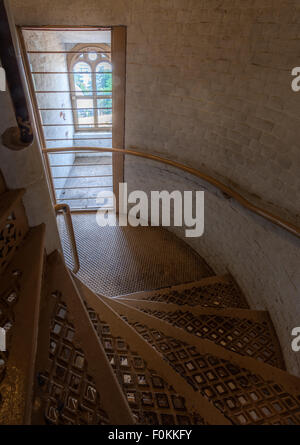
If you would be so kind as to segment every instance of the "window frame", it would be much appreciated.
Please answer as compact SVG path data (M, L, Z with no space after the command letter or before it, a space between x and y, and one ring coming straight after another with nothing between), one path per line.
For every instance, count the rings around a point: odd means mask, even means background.
M71 50L77 54L68 54L67 63L70 88L70 95L72 107L74 127L75 133L98 132L112 132L112 124L101 125L99 121L98 106L98 100L108 99L112 101L112 91L108 94L99 94L97 90L97 68L100 63L107 62L112 66L111 49L111 45L105 44L77 44ZM82 100L92 100L94 115L93 114L94 125L85 127L79 123L78 112L79 109L77 103L79 96L76 95L76 87L74 77L74 68L76 64L82 62L87 64L91 67L92 87L91 95L83 95ZM89 59L89 53L97 53L97 57L94 61ZM110 109L112 113L112 107L107 108Z

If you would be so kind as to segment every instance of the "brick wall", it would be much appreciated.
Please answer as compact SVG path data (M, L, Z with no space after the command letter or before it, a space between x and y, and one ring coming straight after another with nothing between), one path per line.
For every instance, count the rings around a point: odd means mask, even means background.
M59 1L47 0L11 0L17 24L93 24L102 25L121 24L128 25L127 106L126 115L126 145L139 147L144 150L162 152L213 173L272 204L286 210L291 220L300 220L299 207L295 197L300 188L300 151L299 147L300 131L300 95L291 91L291 69L300 65L300 6L297 0L88 0Z

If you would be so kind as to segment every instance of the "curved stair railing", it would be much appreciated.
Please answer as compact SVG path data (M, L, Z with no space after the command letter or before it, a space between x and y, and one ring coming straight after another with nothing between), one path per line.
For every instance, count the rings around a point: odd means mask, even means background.
M300 227L297 226L287 221L280 216L274 214L269 211L258 206L252 203L238 192L227 186L225 184L209 175L204 173L197 169L185 165L179 162L175 161L159 156L130 149L109 148L91 147L76 147L76 150L80 151L89 150L87 151L118 153L139 157L162 163L179 169L197 177L218 189L226 196L233 199L246 209L259 216L263 217L263 218L287 231L298 238L300 238ZM66 147L62 147L58 148L51 148L43 149L43 153L52 153L70 151L70 148Z
M76 241L73 225L70 207L67 204L64 203L60 204L56 204L54 207L57 216L60 212L63 212L67 231L70 242L73 259L74 266L73 269L73 273L75 274L79 271L80 267L80 263L79 258Z
M25 94L19 69L17 58L11 33L9 23L9 21L4 1L0 0L0 57L3 69L5 70L7 83L10 93L15 112L16 119L18 127L12 127L7 129L2 136L2 141L5 146L13 150L21 150L31 145L34 138Z

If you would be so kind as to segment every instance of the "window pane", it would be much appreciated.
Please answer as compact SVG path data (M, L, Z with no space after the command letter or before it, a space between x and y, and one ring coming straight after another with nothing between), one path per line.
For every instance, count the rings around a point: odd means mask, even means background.
M91 98L89 99L77 99L77 108L92 108L94 107L93 103L93 99Z
M100 62L97 66L96 72L110 72L112 71L112 67L111 63L110 63L106 61L102 62Z
M97 65L96 72L96 79L97 91L111 91L112 89L112 73L111 75L112 68L111 64L108 62L102 62Z
M96 79L97 91L103 93L103 91L109 92L112 91L112 74L102 73L97 73L96 75Z
M98 107L101 108L112 108L112 99L110 98L106 99L98 99Z
M112 124L112 113L111 104L112 100L110 99L102 99L97 101L98 103L98 108L102 108L97 110L98 112L98 122L100 125L105 124L113 125ZM108 108L106 109L102 109L103 107ZM110 107L107 106L110 105Z
M112 94L111 95L111 90L106 92L104 91L102 91L96 95L99 96L100 96L104 98L104 96L108 96L106 97L111 98Z
M92 53L92 52L88 54L88 56L89 60L94 61L96 61L98 56L98 54L96 53Z
M92 90L92 78L91 69L90 65L84 62L78 62L73 67L75 88L77 96L78 95L90 95Z
M85 99L83 100L81 99L76 101L77 105L77 110L78 124L87 126L94 125L94 115L93 104L93 100L91 99Z

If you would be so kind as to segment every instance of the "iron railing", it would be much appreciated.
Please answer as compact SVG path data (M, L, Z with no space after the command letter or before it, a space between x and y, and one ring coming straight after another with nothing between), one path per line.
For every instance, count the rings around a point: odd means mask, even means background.
M75 234L73 226L71 212L70 208L67 204L63 203L59 204L55 204L54 208L57 215L61 212L63 212L64 217L67 231L69 237L74 265L73 269L73 273L75 274L79 271L80 267L80 263L79 258L76 241Z

